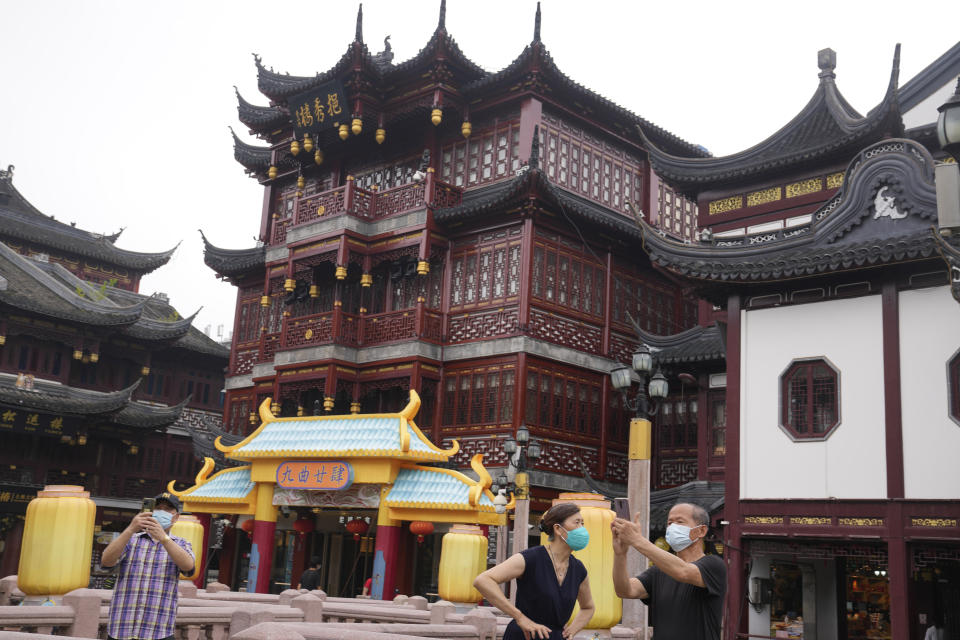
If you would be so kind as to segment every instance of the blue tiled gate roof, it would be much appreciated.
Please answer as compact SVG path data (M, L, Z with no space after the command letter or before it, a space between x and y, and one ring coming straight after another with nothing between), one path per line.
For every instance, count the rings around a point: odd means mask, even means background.
M182 500L193 501L236 501L245 499L253 489L255 484L250 477L251 467L242 467L235 469L228 469L220 472L192 491L186 492L180 496Z
M472 485L454 475L438 470L401 468L393 485L386 498L387 504L394 507L413 506L421 507L426 506L449 508L475 509L469 503L469 490ZM481 494L477 508L493 511L494 505L486 494Z

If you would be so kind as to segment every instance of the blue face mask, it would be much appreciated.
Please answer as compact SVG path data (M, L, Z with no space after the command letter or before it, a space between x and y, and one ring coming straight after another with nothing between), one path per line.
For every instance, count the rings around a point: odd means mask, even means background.
M173 524L173 515L166 511L160 510L153 510L152 516L166 532Z
M563 538L567 545L574 551L578 551L583 549L589 544L589 532L585 527L581 526L575 529L566 531L566 537Z
M690 546L694 542L690 537L691 527L684 526L676 523L668 524L665 535L666 541L672 549L678 552L683 550Z

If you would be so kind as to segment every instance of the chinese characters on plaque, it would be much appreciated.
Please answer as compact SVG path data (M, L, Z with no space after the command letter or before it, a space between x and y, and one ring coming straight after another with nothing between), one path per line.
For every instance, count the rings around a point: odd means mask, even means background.
M337 81L331 81L317 88L293 97L288 102L290 116L297 138L301 138L308 133L317 133L323 130L337 127L340 123L348 123L351 115L345 111L346 97L341 83Z
M276 483L278 487L287 488L323 490L341 490L350 487L353 481L353 469L349 463L341 461L296 461L282 463L277 470Z
M62 416L52 415L27 409L0 407L0 432L35 433L41 435L54 436L75 435L78 426L75 419L66 419Z

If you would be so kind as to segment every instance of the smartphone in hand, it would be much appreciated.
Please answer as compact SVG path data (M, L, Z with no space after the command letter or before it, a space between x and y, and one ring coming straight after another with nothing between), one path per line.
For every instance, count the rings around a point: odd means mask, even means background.
M155 506L156 502L155 498L143 498L141 512L151 513L155 510Z
M615 498L613 502L613 508L617 517L630 521L632 521L628 499L624 498Z

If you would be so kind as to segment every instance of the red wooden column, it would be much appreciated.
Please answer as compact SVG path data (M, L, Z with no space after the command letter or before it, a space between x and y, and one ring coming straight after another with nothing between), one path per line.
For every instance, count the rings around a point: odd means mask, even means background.
M209 563L209 555L211 524L211 515L200 513L194 515L203 527L204 531L202 541L202 554L198 553L198 550L194 550L195 557L202 555L200 569L197 576L193 581L197 588L201 589L205 588L206 574L206 567Z
M238 533L236 527L232 525L224 531L220 553L218 579L219 582L233 589L233 579L234 559L238 542ZM231 520L235 522L235 517Z
M735 294L729 297L727 308L727 384L726 393L727 415L725 473L725 499L723 516L729 523L723 533L724 553L728 569L728 589L725 614L725 635L728 640L736 640L739 633L748 633L748 620L744 590L746 578L742 551L739 495L740 454L739 449L740 432L741 338L741 298Z
M257 495L257 500L254 518L254 527L247 581L247 592L269 593L269 588L274 548L274 536L276 528L277 508L272 504L274 487L273 483L258 482L256 487Z
M392 600L397 587L401 560L400 553L403 531L401 522L389 518L386 504L386 497L392 486L388 485L381 488L380 505L378 514L374 556L371 595L372 599Z

